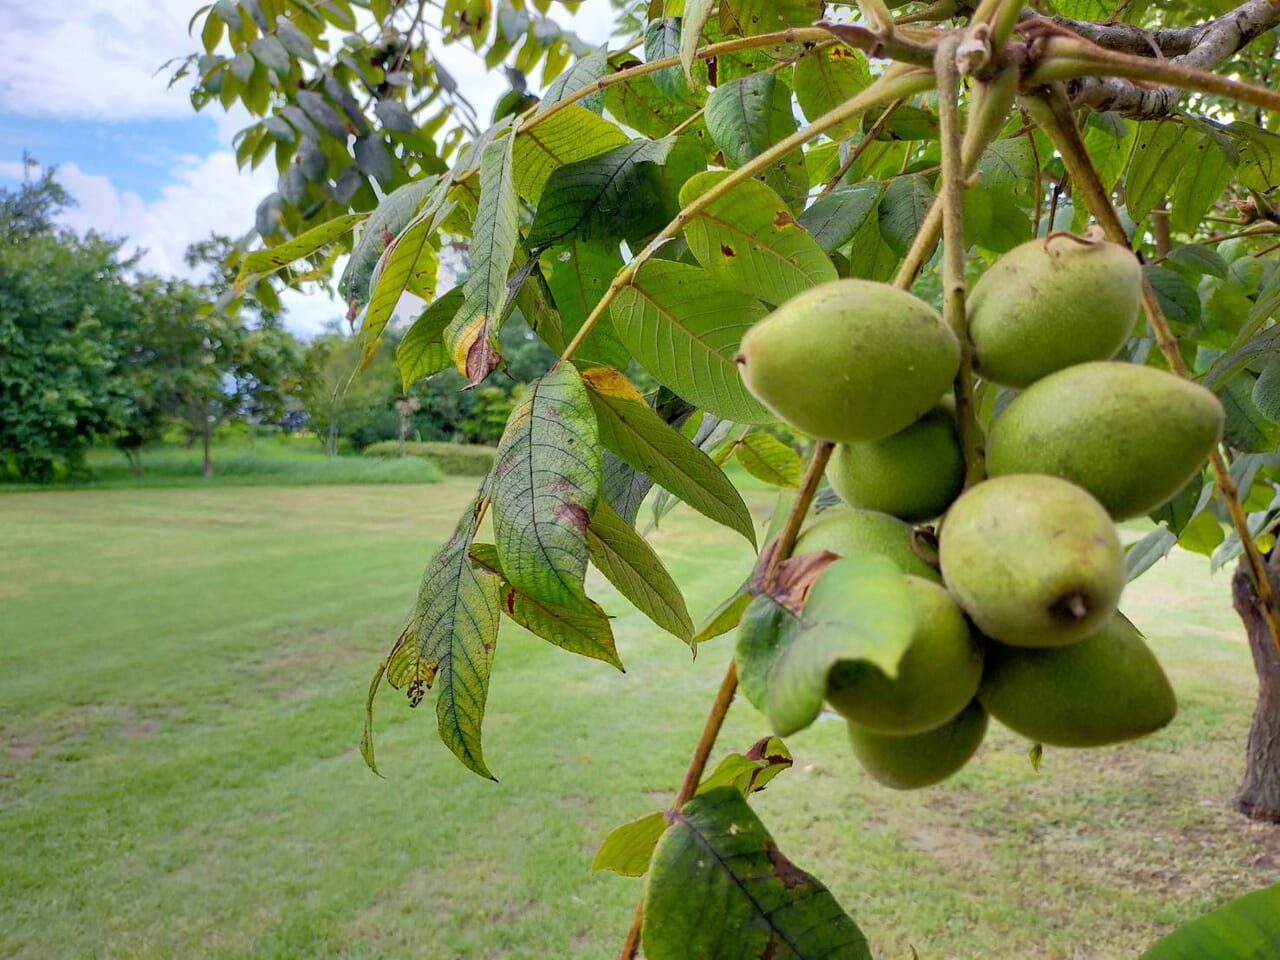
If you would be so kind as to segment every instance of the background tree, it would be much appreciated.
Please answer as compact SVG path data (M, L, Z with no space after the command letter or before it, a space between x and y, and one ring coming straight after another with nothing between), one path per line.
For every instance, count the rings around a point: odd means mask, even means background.
M696 408L733 425L732 447L782 487L801 484L799 465L754 439L773 419L742 386L734 360L745 330L795 294L838 276L889 282L940 301L954 328L964 333L964 280L1035 235L1094 224L1144 258L1143 325L1123 348L1125 360L1193 378L1216 392L1227 414L1225 439L1204 477L1152 515L1161 526L1127 554L1134 577L1178 544L1239 565L1248 591L1238 590L1265 688L1274 690L1280 623L1267 557L1280 516L1276 493L1277 269L1267 258L1278 218L1269 195L1280 176L1280 139L1269 131L1280 96L1232 77L1267 78L1280 6L1263 0L1232 4L1060 2L1036 16L1015 0L918 5L860 0L858 20L819 23L823 4L689 0L676 11L655 3L633 22L644 32L615 51L586 51L559 79L561 63L547 62L542 99L479 130L463 121L426 150L372 129L359 102L375 110L398 71L318 55L325 25L316 23L307 57L270 64L259 30L283 37L311 14L283 0L244 34L218 9L205 17L203 86L237 59L248 84L262 68L281 82L245 99L264 119L241 139L245 160L275 151L283 180L257 226L278 244L245 256L243 278L322 269L343 248L352 252L340 283L371 354L405 289L431 302L396 350L403 378L411 382L452 367L472 385L492 382L503 362L502 332L516 308L561 361L530 386L508 422L494 470L425 574L417 608L378 670L416 706L432 687L441 737L464 765L488 777L480 729L499 612L560 646L618 665L607 620L583 592L588 558L660 626L694 644L734 628L749 602L800 603L773 592L831 448L818 442L808 473L759 569L702 630L694 631L679 591L631 529L641 501L654 483L755 542L755 531L739 495L695 442L670 427ZM759 924L769 945L787 940L775 922L783 906L824 912L822 949L869 956L861 935L776 848L742 801L779 747L729 758L750 776L697 798L706 760L739 682L731 663L683 785L669 811L628 826L600 858L621 873L653 871L623 956L636 954L643 918L649 957L679 956L699 931ZM533 48L514 5L495 12L447 2L443 8L370 6L373 19L399 40L432 23L448 42L464 36L495 65ZM691 869L693 840L738 836L749 822L758 879L777 909L742 903L740 915L695 913L723 877ZM1240 807L1253 816L1280 820L1280 806L1256 784L1280 784L1280 697L1263 692ZM962 370L955 395L970 483L982 479L981 434L1011 394ZM399 186L374 208L306 161L304 123L340 111L329 160ZM469 242L469 274L454 290L436 290L442 248ZM645 402L624 375L634 361L667 388ZM820 705L829 660L815 664L805 690ZM448 82L425 70L408 84L426 98ZM871 610L831 612L851 637ZM472 543L486 512L494 512L494 543ZM948 235L939 272L931 268L944 225ZM406 62L429 47L412 39Z
M57 212L73 203L54 178L54 170L45 169L13 190L0 188L0 364L0 458L6 471L22 479L44 482L79 471L89 444L119 428L131 414L135 395L120 375L121 360L128 348L133 307L130 279L137 259L122 255L122 243L91 232L81 237L56 225Z

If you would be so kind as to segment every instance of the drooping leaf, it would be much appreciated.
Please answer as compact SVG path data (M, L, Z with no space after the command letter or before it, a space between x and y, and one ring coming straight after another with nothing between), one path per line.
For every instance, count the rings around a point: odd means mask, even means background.
M652 260L640 267L630 284L622 289L610 309L618 336L652 375L691 401L725 419L743 423L771 422L772 416L746 391L734 359L743 336L768 311L761 302L697 267L671 261Z
M798 488L801 480L802 464L799 456L794 450L770 434L762 433L750 433L741 439L735 447L734 454L741 465L753 476L771 485L790 488Z
M383 252L370 284L370 295L361 330L364 343L362 365L366 364L376 355L382 334L403 294L411 287L428 301L434 299L438 257L430 241L447 211L443 206L444 194L436 193L436 202L425 205Z
M801 225L811 233L823 251L829 254L839 249L849 242L868 219L874 214L882 193L879 183L865 183L847 188L840 188L820 198L803 211L798 219Z
M699 147L704 157L710 152L714 152L714 145L710 143L703 120L692 117L697 108L693 99L673 100L662 94L653 75L641 74L611 85L605 90L605 104L607 111L621 123L646 137L657 139L673 134L675 128L688 122L685 132ZM625 54L615 54L613 65L619 70L638 65L638 61ZM697 66L694 73L701 77L705 72L705 68Z
M1177 541L1177 535L1162 526L1144 535L1142 539L1130 545L1126 550L1125 556L1126 564L1126 582L1132 582L1161 560L1168 556Z
M769 956L799 960L870 960L872 956L862 932L821 883L786 859L740 792L735 787L720 787L692 799L673 815L653 854L645 886L642 943L647 960L748 960Z
M499 584L495 578L475 572L467 554L477 526L477 509L469 505L449 540L442 546L425 571L415 606L388 659L386 677L394 688L405 689L413 706L423 697L423 688L437 690L436 711L440 738L466 767L482 776L495 780L482 759L481 732L493 653L496 646L499 616Z
M993 141L979 159L976 169L981 187L998 195L1006 197L1021 207L1031 208L1037 200L1035 187L1036 181L1035 153L1029 140L1025 137L1021 136Z
M498 578L502 584L501 609L510 619L535 635L570 652L606 662L622 671L622 664L618 656L609 617L598 604L589 601L586 609L568 608L534 598L523 593L510 584L503 571L496 547L492 544L473 544L469 552L474 564Z
M1141 220L1165 196L1194 153L1196 138L1190 126L1174 120L1158 120L1141 123L1125 178L1126 209L1133 220Z
M401 186L386 197L368 218L352 252L351 256L339 282L339 292L360 304L367 302L369 295L369 283L382 253L424 204L437 185L436 178L428 177Z
M681 40L681 17L661 17L650 21L645 28L644 42L645 60L650 62L680 54ZM670 67L651 74L655 86L667 99L678 102L686 102L692 98L691 87L680 68Z
M603 153L630 142L628 136L614 124L578 104L571 104L516 137L514 150L515 184L519 195L535 204L539 202L544 187L552 172L559 167Z
M1198 323L1201 318L1201 300L1194 286L1181 273L1159 266L1149 264L1143 266L1143 274L1150 283L1162 310L1167 319L1177 328L1186 329Z
M739 184L686 221L684 230L692 252L710 273L764 301L777 305L812 286L837 279L836 269L812 235L797 223L779 196L762 182L750 181ZM691 178L679 193L682 208L729 176L725 171L706 171Z
M518 203L515 187L513 159L513 136L508 136L487 145L482 158L480 174L481 194L470 251L470 270L464 288L464 303L446 331L445 338L456 366L473 384L482 381L499 363L498 329L507 297L507 282L518 240Z
M654 550L642 536L610 507L606 501L600 500L586 530L590 560L622 594L653 622L687 643L692 640L693 626L682 592Z
M1235 173L1248 188L1260 193L1268 193L1280 180L1280 137L1256 125L1237 120L1228 125L1225 129L1238 151L1239 161Z
M248 253L242 261L237 283L243 282L249 276L272 273L309 256L349 231L368 217L367 213L353 213L340 216L312 228L290 240L274 246Z
M1141 956L1140 960L1259 960L1280 955L1280 883L1235 899L1164 937Z
M886 188L878 208L878 217L881 234L890 248L901 257L907 253L924 222L934 199L934 194L926 179L918 174L896 177Z
M794 631L769 678L767 711L774 729L783 737L809 725L819 715L825 696L829 671L839 661L868 661L891 677L896 676L898 662L912 641L916 619L902 575L892 562L877 554L845 557L828 566L809 591L798 629Z
M1170 262L1194 273L1214 276L1220 279L1227 279L1228 265L1218 252L1210 247L1197 244L1185 244L1172 249L1167 258Z
M660 810L621 825L610 832L601 845L592 863L592 871L609 870L624 876L639 877L647 871L653 851L666 828L665 814Z
M402 387L407 392L412 383L448 368L452 362L449 352L443 341L444 330L463 303L463 288L459 286L453 288L431 303L419 316L405 333L396 349L396 362L401 375Z
M692 85L694 81L692 66L704 29L716 4L716 0L685 0L682 18L682 31L680 43L680 56L685 75Z
M864 90L871 82L870 68L862 52L841 45L811 49L795 65L794 80L796 98L807 119L811 122ZM860 130L861 118L854 118L827 131L828 136L836 140L848 139Z
M544 247L571 236L586 240L621 238L636 242L658 231L674 213L671 202L681 183L666 183L662 175L662 165L667 163L669 156L684 143L686 176L693 167L696 148L676 136L658 140L638 140L594 157L568 164L553 171L547 180L528 238L530 247Z
M1211 557L1218 546L1223 543L1225 535L1221 524L1213 514L1206 511L1195 516L1177 537L1177 544L1188 551Z
M755 546L755 531L750 514L738 491L708 456L650 409L633 385L618 371L597 366L583 374L589 397L598 419L600 438L604 445L634 469L642 472L705 516L739 532Z
M1228 446L1245 453L1264 453L1274 450L1280 441L1280 426L1272 422L1259 411L1251 396L1256 377L1247 371L1240 371L1223 385L1215 388L1214 392L1222 404L1226 415L1223 439Z
M739 590L723 601L712 611L698 628L693 638L694 645L700 644L722 635L738 627L752 599L749 589L749 583L744 583Z
M808 26L822 17L824 8L823 0L721 0L721 26L747 36L752 36L784 30L790 27Z
M593 609L582 587L589 553L586 538L587 523L598 502L601 481L600 440L592 403L577 371L570 363L559 363L543 377L530 383L510 417L498 448L493 473L493 513L497 552L505 576L519 592L541 601L586 612Z

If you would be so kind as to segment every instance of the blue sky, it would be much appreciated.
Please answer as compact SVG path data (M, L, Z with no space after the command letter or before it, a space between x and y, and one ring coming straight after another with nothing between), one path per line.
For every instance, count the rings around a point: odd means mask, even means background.
M215 103L199 115L192 110L185 85L168 89L168 72L158 69L167 60L197 50L198 40L187 35L187 23L202 0L44 0L37 4L0 0L0 187L13 188L20 182L24 149L43 164L58 166L58 178L79 203L63 217L74 230L93 229L127 239L131 248L144 249L143 268L158 274L188 276L182 250L214 231L238 237L251 227L259 200L274 189L275 175L270 163L255 171L238 171L230 145L235 132L251 122L244 111L223 112ZM484 116L506 81L485 74L482 65L459 46L437 52ZM343 306L320 295L292 294L285 297L290 328L305 336L344 314ZM591 42L602 42L608 35L609 4L604 0L586 0L578 16L552 15Z

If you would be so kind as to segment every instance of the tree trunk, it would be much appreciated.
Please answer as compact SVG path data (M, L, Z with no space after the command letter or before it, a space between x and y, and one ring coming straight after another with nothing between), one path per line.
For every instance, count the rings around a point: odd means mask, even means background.
M211 436L213 427L210 419L206 417L204 426L203 437L203 466L202 468L203 476L207 478L211 476L213 472L213 467L211 457Z
M1247 746L1245 776L1237 797L1237 808L1251 819L1280 823L1280 658L1260 607L1252 576L1245 559L1241 559L1233 578L1233 603L1245 626L1259 684L1259 693ZM1280 572L1277 567L1280 551L1275 551L1267 562L1273 592L1280 594Z

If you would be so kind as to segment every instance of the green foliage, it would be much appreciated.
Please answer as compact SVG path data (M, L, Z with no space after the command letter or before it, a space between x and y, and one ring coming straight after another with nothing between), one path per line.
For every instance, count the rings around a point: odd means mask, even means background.
M1218 960L1244 960L1268 956L1280 948L1280 885L1274 885L1241 897L1178 930L1164 938L1143 954L1141 960L1189 960L1210 956Z

